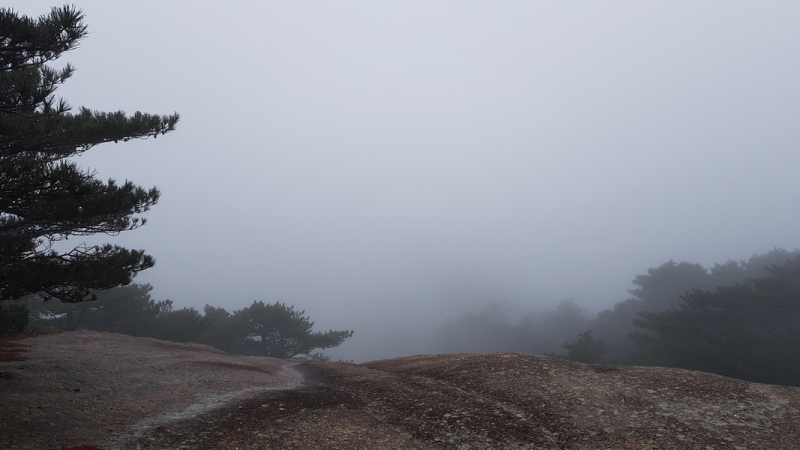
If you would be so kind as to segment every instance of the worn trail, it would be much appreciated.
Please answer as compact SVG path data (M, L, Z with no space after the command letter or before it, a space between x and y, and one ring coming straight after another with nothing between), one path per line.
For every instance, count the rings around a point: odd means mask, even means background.
M175 343L109 333L87 332L69 332L32 337L19 341L26 351L17 353L25 360L0 362L0 448L36 450L103 443L112 449L153 429L197 416L227 403L238 401L266 392L296 388L302 383L302 375L293 368L299 361L231 355L204 345Z

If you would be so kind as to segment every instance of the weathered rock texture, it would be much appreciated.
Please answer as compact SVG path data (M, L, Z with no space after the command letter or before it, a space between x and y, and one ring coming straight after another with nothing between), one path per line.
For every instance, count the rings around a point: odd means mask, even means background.
M512 354L420 356L358 364L285 361L228 355L203 346L178 344L99 333L69 333L25 339L27 361L0 363L0 390L1 448L57 448L61 446L96 445L101 448L146 449L460 449L800 449L800 389L749 383L697 372L650 367L589 366L534 356Z

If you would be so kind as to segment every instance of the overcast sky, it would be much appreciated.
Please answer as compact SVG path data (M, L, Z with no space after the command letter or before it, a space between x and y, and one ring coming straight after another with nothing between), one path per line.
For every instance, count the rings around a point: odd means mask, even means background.
M172 299L178 307L211 304L234 310L258 300L296 304L323 328L354 329L355 337L341 349L345 358L397 356L377 349L390 339L397 344L413 322L421 329L493 299L537 308L571 297L593 311L625 299L634 276L671 259L712 265L781 247L792 251L800 246L800 1L609 1L601 2L519 1L316 1L78 1L91 31L78 49L61 58L79 69L58 93L77 107L182 115L177 131L157 139L99 146L77 159L83 167L96 169L101 178L127 179L163 190L163 200L148 214L145 228L99 241L146 249L158 262L135 281L153 284L156 299ZM45 14L55 2L16 0L5 4L27 15Z

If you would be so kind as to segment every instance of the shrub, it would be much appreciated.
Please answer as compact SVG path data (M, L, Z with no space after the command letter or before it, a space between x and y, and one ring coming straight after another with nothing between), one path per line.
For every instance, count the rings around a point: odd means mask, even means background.
M16 304L8 304L6 305L0 304L0 335L6 335L19 333L23 331L29 322L28 308L24 305Z

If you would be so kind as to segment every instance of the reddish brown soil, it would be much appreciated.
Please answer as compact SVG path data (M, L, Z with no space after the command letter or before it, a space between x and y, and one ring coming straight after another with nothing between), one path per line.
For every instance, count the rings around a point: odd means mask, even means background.
M25 360L24 355L27 347L20 342L25 337L5 337L0 339L0 362L16 362ZM0 372L0 378L2 375Z

